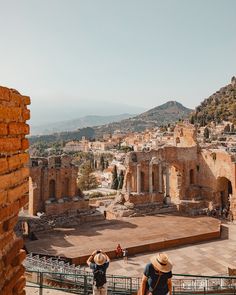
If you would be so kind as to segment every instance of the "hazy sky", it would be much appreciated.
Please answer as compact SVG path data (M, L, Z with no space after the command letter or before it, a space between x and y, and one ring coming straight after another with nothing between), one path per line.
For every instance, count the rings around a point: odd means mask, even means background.
M125 104L132 105L134 109L127 107L128 111L146 109L156 106L170 100L177 100L186 106L193 108L203 99L229 82L232 76L236 74L236 0L71 0L0 0L0 85L16 88L23 94L30 95L32 100L32 115L35 120L57 120L89 114L108 112L114 114L121 111ZM112 102L117 102L117 108L112 109Z

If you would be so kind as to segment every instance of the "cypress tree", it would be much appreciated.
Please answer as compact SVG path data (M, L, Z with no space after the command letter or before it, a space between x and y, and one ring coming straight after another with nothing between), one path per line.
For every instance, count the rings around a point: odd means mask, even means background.
M116 165L115 165L112 172L112 183L111 188L117 190L118 188L119 183L118 180L117 169Z

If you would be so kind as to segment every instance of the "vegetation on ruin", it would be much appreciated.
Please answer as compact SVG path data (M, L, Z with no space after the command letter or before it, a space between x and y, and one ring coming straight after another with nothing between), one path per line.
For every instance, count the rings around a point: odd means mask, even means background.
M93 175L94 170L92 168L89 161L82 166L80 168L80 175L78 179L78 186L83 192L83 190L87 190L94 189L98 187L98 182L94 174Z

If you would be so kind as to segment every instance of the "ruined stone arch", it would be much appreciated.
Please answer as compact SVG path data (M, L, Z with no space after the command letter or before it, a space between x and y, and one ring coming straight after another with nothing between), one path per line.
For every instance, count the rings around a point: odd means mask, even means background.
M126 190L129 194L131 192L133 185L132 181L131 174L129 171L126 176Z
M189 172L189 181L190 185L194 184L195 182L195 173L194 169L190 169Z
M141 173L141 192L145 192L145 174L142 170Z
M49 184L49 198L54 199L56 199L56 181L54 179L50 179Z
M221 208L221 209L228 208L230 205L231 197L233 193L232 184L230 180L228 178L224 177L218 177L217 179L216 188L219 200L219 204Z
M170 192L171 202L176 203L178 203L181 197L182 185L183 181L182 176L183 178L181 167L174 163L169 163L169 170L170 188Z
M65 177L63 186L62 187L62 197L69 197L70 193L70 179L67 177Z

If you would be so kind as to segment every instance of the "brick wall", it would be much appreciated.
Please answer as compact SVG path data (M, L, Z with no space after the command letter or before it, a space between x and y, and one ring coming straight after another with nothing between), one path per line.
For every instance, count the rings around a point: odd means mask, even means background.
M28 180L29 172L26 166L29 160L28 154L26 151L29 145L28 141L25 137L29 132L29 126L25 123L30 117L30 113L26 106L30 104L30 98L19 94L16 90L0 87L0 295L6 295L17 294L21 295L25 294L24 288L25 284L24 268L21 264L25 257L25 251L22 250L23 244L23 240L17 237L14 232L14 227L17 222L19 210L28 203Z

